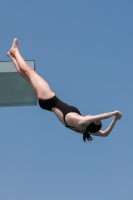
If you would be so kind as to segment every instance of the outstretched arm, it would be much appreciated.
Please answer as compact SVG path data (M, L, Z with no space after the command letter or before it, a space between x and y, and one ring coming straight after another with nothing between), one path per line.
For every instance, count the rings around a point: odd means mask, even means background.
M91 135L100 136L104 137L108 136L110 132L111 132L114 127L115 124L118 119L120 120L122 116L121 114L116 114L113 118L112 122L111 123L105 131L100 130L96 133L91 133Z
M118 111L113 111L115 112L111 112L97 115L92 116L88 115L90 116L86 116L80 119L82 120L79 121L79 125L86 125L86 126L93 122L105 119L109 118L116 115L122 116L122 114Z

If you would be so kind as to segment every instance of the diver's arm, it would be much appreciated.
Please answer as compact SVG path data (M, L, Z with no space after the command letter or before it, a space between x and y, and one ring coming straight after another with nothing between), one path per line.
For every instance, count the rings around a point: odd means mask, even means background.
M92 135L96 136L100 136L104 137L108 136L110 132L111 132L114 127L116 122L118 119L115 115L112 121L108 127L105 131L99 130L98 132L94 133L89 133Z
M111 112L97 115L91 116L90 115L88 116L82 117L80 121L79 122L80 125L88 125L93 122L105 119L109 118L116 115L123 115L118 111L113 111L115 112Z

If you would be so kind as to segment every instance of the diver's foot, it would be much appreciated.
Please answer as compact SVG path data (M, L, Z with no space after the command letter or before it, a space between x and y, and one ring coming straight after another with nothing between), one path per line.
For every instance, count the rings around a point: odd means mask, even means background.
M10 51L8 51L7 54L8 57L10 57Z
M9 51L8 50L7 55L8 57L13 58L14 58L14 55Z
M16 37L13 41L13 43L11 49L7 52L7 56L11 57L10 56L10 55L15 53L16 50L18 50L18 41Z

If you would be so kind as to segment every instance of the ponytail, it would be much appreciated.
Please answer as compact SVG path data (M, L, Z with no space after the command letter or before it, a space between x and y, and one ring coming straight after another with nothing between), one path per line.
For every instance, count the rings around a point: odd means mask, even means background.
M87 139L89 142L93 140L93 139L88 132L89 131L87 131L83 133L83 140L85 143Z
M86 130L83 134L83 139L84 143L86 140L91 141L94 139L90 136L89 131L91 133L95 133L99 131L100 130L102 126L102 122L100 121L96 122L93 122L89 124L86 128Z

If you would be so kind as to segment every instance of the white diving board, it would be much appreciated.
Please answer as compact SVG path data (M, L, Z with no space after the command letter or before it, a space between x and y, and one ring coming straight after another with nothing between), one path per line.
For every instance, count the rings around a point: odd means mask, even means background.
M8 61L0 61L0 107L11 106L30 106L37 105L37 101L36 97L33 92L29 84L24 78L19 75L14 66L12 62ZM35 61L26 61L29 66L33 69L35 70Z

